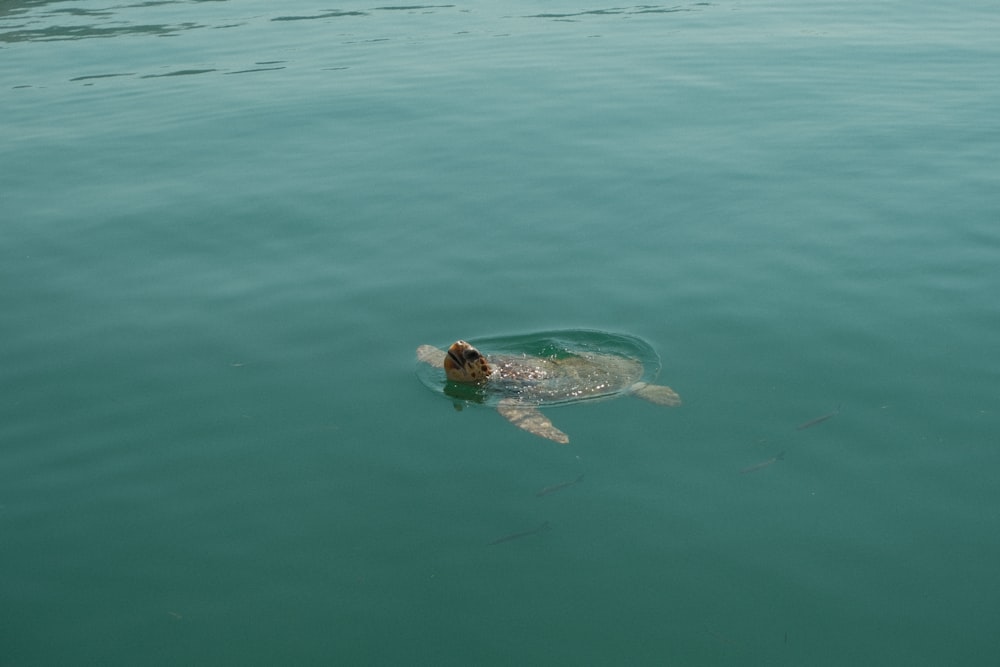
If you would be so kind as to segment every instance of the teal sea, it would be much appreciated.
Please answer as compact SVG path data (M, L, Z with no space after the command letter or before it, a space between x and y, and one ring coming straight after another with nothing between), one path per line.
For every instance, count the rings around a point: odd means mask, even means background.
M354 2L0 0L0 665L997 665L1000 644L1000 8L986 2L747 0L621 6L586 0L383 6ZM684 401L670 409L632 398L551 406L543 412L572 439L564 446L513 428L490 406L452 398L422 382L418 345L503 340L560 329L635 336L659 356L660 376Z

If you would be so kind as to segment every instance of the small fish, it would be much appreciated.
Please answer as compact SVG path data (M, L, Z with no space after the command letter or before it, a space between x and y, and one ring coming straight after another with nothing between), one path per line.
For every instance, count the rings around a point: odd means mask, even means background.
M536 493L536 497L541 497L569 487L582 482L585 475L581 474L574 480L561 483L545 487Z
M784 460L784 456L785 452L781 452L775 456L765 461L747 467L740 470L740 474L744 474L756 471L769 466L781 460Z
M532 535L541 532L549 527L549 522L545 520L542 524L535 528L530 530L518 532L504 536L490 542L489 545L494 545Z
M838 406L836 410L801 424L795 428L798 430L803 430L819 424L839 414L840 412L840 406Z

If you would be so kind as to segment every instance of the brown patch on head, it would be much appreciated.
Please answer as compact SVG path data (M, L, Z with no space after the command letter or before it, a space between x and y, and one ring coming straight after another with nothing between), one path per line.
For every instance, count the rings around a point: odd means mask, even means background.
M458 340L448 350L444 360L444 367L448 379L455 382L472 383L480 383L487 380L492 370L484 355L466 341Z

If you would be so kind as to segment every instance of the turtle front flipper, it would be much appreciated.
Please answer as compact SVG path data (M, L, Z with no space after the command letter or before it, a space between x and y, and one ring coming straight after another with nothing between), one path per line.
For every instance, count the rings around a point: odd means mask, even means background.
M570 441L568 436L553 425L551 421L538 410L536 406L528 404L513 398L504 398L498 405L497 409L502 416L517 427L535 435L566 445Z
M654 385L640 382L633 385L633 391L635 395L654 404L673 407L679 406L681 402L679 395L672 389L666 386Z
M445 352L431 345L422 345L417 348L417 357L419 361L426 363L432 366L442 366L446 355Z

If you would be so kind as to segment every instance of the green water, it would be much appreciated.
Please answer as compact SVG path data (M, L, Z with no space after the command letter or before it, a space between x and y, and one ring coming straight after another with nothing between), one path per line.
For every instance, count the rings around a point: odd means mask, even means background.
M561 0L402 7L234 1L107 4L67 1L0 4L0 664L364 664L993 665L1000 653L1000 494L996 481L1000 400L1000 120L1000 13L983 3L729 2L614 8ZM561 329L616 331L648 341L685 405L670 410L632 399L558 406L548 413L573 441L564 447L514 429L487 405L455 410L416 376L415 347ZM583 481L539 498L538 490L583 476Z

